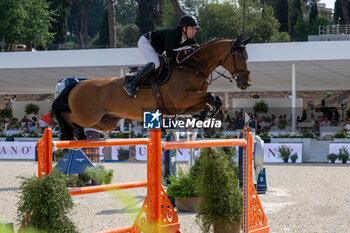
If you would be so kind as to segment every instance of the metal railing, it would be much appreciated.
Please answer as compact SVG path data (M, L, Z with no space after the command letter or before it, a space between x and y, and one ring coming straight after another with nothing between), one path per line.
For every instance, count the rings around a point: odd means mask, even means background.
M319 26L319 35L333 35L346 34L350 34L350 25L328 25L326 26Z

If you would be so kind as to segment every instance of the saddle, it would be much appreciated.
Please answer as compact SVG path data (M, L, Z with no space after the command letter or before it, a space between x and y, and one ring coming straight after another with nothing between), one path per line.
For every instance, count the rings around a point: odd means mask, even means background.
M162 56L163 57L159 57L160 62L160 66L154 71L145 77L139 86L139 88L149 89L152 88L152 84L154 83L155 84L159 87L166 83L169 79L170 75L170 66L168 62L167 61L166 57ZM142 68L141 66L137 66L135 67L129 67L129 72L125 75L125 79L126 83L130 82L136 77L138 73Z

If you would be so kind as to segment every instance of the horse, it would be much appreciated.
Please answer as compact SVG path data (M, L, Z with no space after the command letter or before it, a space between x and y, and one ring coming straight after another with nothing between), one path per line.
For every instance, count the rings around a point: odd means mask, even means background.
M229 72L231 76L219 75L226 78L231 82L235 80L238 88L244 90L251 85L250 73L247 66L248 55L246 49L246 45L252 39L242 40L242 34L236 40L220 39L215 39L205 43L187 57L178 63L171 66L170 79L159 87L159 92L168 114L193 114L202 111L200 117L205 118L208 113L215 114L222 105L221 97L215 96L211 93L207 92L209 84L210 75L218 66L222 66ZM113 77L111 78L99 78L82 81L67 87L53 103L52 108L61 129L61 140L73 140L75 136L79 140L86 139L83 127L91 127L104 132L116 129L120 120L124 118L136 120L142 120L144 110L156 111L160 107L151 89L139 89L136 98L130 98L123 88L126 80L122 77Z

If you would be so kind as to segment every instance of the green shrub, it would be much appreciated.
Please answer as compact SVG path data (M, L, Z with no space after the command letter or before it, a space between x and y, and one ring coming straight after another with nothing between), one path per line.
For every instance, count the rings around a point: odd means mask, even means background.
M268 105L265 101L261 100L263 101L259 101L255 102L253 109L254 112L257 113L267 113L268 111Z
M286 146L287 145L283 145L279 147L278 146L279 157L283 159L283 160L287 160L287 162L290 156L291 152L291 151L290 147Z
M185 173L181 167L179 167L178 175L176 176L171 176L167 177L167 180L171 182L170 183L167 188L167 195L171 197L187 198L192 197L198 197L198 190L196 182L196 177L192 174L189 172Z
M39 113L39 109L40 109L38 105L31 103L30 103L26 105L25 108L25 112L27 115L32 114L37 115Z
M349 154L348 149L347 151L346 147L343 147L339 149L338 158L340 160L344 163L346 163L347 159L348 161L350 157Z
M334 136L334 138L347 138L347 133L343 130L341 130L337 132Z
M198 184L198 193L201 198L197 207L198 213L196 217L199 224L203 232L209 232L212 224L215 222L219 224L222 223L227 226L241 219L243 207L243 197L238 185L239 181L237 177L235 167L237 163L229 159L230 155L228 155L222 150L208 148L204 148L201 150L200 163L200 167L201 173L197 180Z
M327 155L327 159L333 162L334 161L338 158L338 155L334 153L329 154Z
M22 176L21 178L22 182L20 186L19 199L17 213L17 220L20 226L24 222L27 216L29 216L29 220L25 224L24 229L28 229L32 228L40 232L53 233L74 233L78 231L75 225L68 217L68 215L73 208L73 202L67 188L67 179L65 175L54 170L47 176L44 176L40 179L35 176L28 178Z
M12 109L8 108L3 108L5 109L0 109L0 118L11 118L13 117L13 113Z
M112 170L108 170L102 165L98 165L94 167L89 167L85 169L84 176L85 174L88 178L97 182L101 185L102 184L107 182L111 182L112 179L114 175L114 171Z
M295 153L291 155L290 158L292 160L297 160L298 158L298 157L297 153Z

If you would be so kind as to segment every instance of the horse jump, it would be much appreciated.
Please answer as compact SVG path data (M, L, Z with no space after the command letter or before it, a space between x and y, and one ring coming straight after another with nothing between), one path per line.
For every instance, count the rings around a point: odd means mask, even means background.
M252 180L252 138L248 127L244 128L244 139L230 139L210 140L192 141L170 142L161 142L161 130L151 130L150 138L132 139L85 140L81 141L64 141L52 142L52 133L51 129L46 129L42 138L37 144L38 148L38 176L41 177L44 172L47 176L52 169L52 149L110 146L131 145L147 144L147 181L143 181L120 184L103 185L92 187L75 188L69 190L71 195L76 195L107 191L118 189L123 189L147 186L147 196L133 226L110 230L102 232L142 232L146 224L152 227L151 231L148 228L146 232L156 232L181 233L178 217L161 184L161 156L162 150L189 148L235 146L243 147L244 151L243 172L244 177L243 182L243 228L245 233L255 232L268 233L269 229L264 211L261 205L259 198Z

